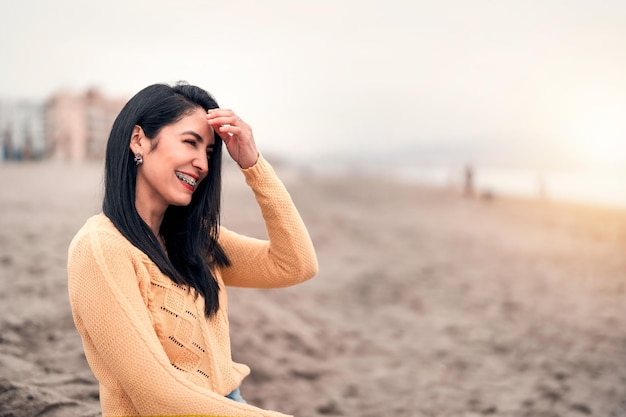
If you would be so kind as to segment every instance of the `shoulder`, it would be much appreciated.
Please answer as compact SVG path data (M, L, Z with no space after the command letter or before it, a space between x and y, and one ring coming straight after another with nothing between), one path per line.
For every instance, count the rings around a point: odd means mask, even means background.
M83 244L93 239L105 238L105 240L117 240L118 236L124 238L121 234L109 219L102 212L89 218L76 234L72 240L70 246L70 252L74 248L82 243Z
M219 230L218 238L218 242L222 247L245 242L247 238L247 236L242 235L229 229L225 227L220 225Z
M229 236L234 233L235 232L233 232L227 228L221 225L219 226L218 235L218 241L221 241L225 239L228 239Z
M72 240L69 247L69 251L70 258L76 254L97 251L104 251L109 253L118 255L123 254L143 255L143 252L133 246L118 230L108 217L101 213L89 218L76 234Z

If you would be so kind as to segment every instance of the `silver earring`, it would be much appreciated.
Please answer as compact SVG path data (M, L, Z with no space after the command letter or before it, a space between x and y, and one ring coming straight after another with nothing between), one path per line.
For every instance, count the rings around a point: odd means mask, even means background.
M141 165L143 162L142 154L140 152L136 152L134 155L134 161L137 166Z

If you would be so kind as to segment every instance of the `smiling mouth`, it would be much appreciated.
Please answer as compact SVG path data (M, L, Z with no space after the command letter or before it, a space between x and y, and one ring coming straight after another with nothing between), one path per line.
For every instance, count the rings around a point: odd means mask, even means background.
M193 178L189 176L179 172L176 172L176 175L178 179L189 185L193 188L195 189L196 185L197 185L197 181Z

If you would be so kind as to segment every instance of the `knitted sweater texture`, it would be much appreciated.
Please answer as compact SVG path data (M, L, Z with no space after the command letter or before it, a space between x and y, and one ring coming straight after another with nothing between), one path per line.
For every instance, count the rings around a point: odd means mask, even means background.
M251 371L246 365L235 363L231 357L226 286L273 288L295 285L317 274L317 261L309 235L288 193L267 162L261 156L256 165L243 171L247 184L252 188L266 224L269 241L242 236L222 227L218 240L232 263L232 267L218 268L215 272L220 288L220 307L216 315L207 320L204 314L204 299L192 290L174 283L142 252L125 239L104 213L91 217L76 235L69 248L68 267L68 287L74 321L82 340L87 361L99 382L103 416L257 416L278 417L284 414L233 401L224 397L239 385Z

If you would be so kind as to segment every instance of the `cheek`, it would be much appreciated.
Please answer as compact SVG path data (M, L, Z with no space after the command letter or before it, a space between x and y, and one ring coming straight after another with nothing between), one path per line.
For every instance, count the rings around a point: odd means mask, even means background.
M145 173L157 187L160 184L166 183L171 177L170 173L171 171L167 168L170 166L167 159L159 158L154 158L146 168L148 168Z

